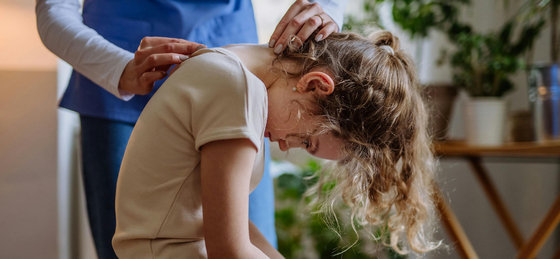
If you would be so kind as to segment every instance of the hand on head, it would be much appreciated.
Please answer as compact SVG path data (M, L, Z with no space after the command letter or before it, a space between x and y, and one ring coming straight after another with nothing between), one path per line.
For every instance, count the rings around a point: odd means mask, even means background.
M279 54L286 48L288 40L293 40L290 38L294 35L302 42L306 41L316 29L321 28L314 41L319 41L327 37L334 32L339 30L338 26L329 15L325 13L319 4L310 2L306 0L297 0L288 10L277 26L269 41L269 47L274 48L274 53Z
M207 47L201 44L188 41L182 39L159 37L145 37L141 42L139 47L135 54L134 58L126 66L121 76L119 83L119 89L135 94L143 95L148 94L152 91L155 81L160 80L166 77L171 66L182 62L186 60L188 56L197 50Z

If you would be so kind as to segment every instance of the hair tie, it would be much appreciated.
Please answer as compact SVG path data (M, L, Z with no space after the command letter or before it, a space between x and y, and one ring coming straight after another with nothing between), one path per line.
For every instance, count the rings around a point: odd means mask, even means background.
M393 48L391 46L385 45L381 45L383 46L379 46L379 48L384 50L388 53L392 55L394 55L395 54Z

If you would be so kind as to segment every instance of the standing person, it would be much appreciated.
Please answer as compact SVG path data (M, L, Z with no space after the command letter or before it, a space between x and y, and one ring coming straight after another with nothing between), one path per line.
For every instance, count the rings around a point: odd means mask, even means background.
M37 0L36 9L39 34L46 47L74 68L68 87L59 105L79 113L81 125L82 167L89 221L97 253L99 258L117 258L110 244L115 228L114 202L116 181L124 151L133 128L146 103L157 90L171 65L181 63L202 44L213 47L236 43L257 43L257 36L251 0L198 1L162 0L134 0L84 0L82 15L78 0ZM316 29L322 26L320 40L339 30L342 24L342 16L347 0L332 1L320 0L313 4L305 0L297 0L280 21L268 45L278 53L284 49L290 35L298 35L303 41ZM266 169L261 183L250 197L250 218L272 244L276 244L272 182Z

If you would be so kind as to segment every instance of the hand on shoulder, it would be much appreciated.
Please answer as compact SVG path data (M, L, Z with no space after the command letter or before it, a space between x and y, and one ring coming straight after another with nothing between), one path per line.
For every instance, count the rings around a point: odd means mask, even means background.
M141 42L139 47L135 54L134 58L128 63L123 72L119 81L119 89L134 94L145 95L150 93L154 86L154 82L162 79L166 77L171 66L182 62L186 60L188 56L197 50L207 47L201 44L180 39L161 37L145 37Z

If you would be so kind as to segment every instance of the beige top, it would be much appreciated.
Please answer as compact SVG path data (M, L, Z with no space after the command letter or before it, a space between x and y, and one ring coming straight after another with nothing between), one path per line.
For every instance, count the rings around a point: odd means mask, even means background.
M267 116L267 91L264 84L244 66L235 54L225 49L217 48L199 50L177 70L161 87L149 102L140 117L133 131L124 156L117 184L116 201L117 228L113 240L113 246L119 258L207 258L202 229L203 224L200 183L200 147L208 142L226 139L249 138L257 148L258 152L251 177L251 192L255 189L263 175L264 165L264 132Z

